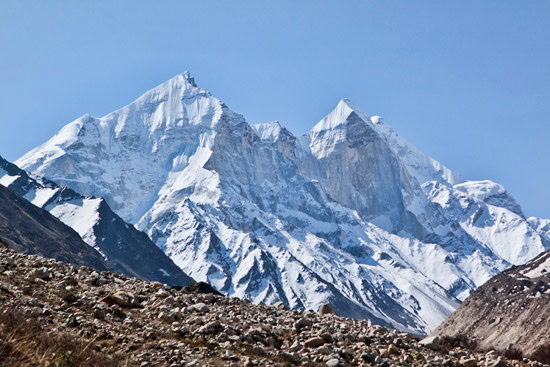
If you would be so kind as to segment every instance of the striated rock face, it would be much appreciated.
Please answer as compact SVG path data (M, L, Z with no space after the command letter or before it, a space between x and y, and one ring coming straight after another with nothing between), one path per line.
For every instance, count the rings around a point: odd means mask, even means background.
M86 244L74 230L64 224L48 212L33 205L0 184L0 242L12 249L31 254L37 254L69 263L89 266L99 270L106 270L110 268L98 252ZM43 270L36 276L40 278L48 277L48 273Z
M306 135L296 137L277 122L253 125L196 84L186 72L149 91L129 105L101 118L86 115L65 126L56 136L16 161L22 168L87 195L102 197L117 214L148 234L152 241L189 275L200 281L206 281L225 294L265 303L281 302L292 309L316 309L328 302L338 314L369 319L377 323L423 335L440 323L477 287L512 264L522 264L550 246L539 229L525 219L516 201L499 185L487 182L470 182L405 142L380 117L368 117L344 99Z
M10 352L0 353L0 366L18 366L37 360L36 365L59 365L60 361L81 367L150 366L280 366L285 365L308 366L466 366L543 366L533 361L510 361L492 352L478 352L437 339L422 341L405 333L373 325L369 322L342 317L331 313L322 314L311 311L298 311L264 305L255 305L243 300L206 292L206 287L171 287L155 282L151 283L113 273L94 272L86 267L77 267L0 248L0 350ZM41 269L41 276L35 276L34 269Z
M511 268L491 279L471 294L457 310L431 334L435 335L452 336L463 334L479 339L480 347L493 347L499 349L505 349L510 345L521 350L526 354L531 354L540 346L550 341L550 252L545 252L524 265Z
M136 276L146 280L157 281L173 285L185 285L194 281L178 267L144 234L125 222L111 210L108 204L101 198L83 196L70 189L62 187L46 179L36 179L30 176L24 171L0 157L0 184L4 183L8 188L33 204L48 211L77 232L87 244L98 250L112 270L131 276ZM34 253L44 254L40 248L41 243L37 243ZM9 218L5 219L9 225Z

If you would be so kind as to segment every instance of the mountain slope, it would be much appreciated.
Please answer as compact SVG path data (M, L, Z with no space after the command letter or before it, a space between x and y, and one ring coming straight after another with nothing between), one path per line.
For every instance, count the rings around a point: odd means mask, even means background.
M22 168L88 195L102 196L117 213L143 231L191 277L207 281L226 294L269 303L280 301L293 308L316 308L329 301L341 315L371 318L376 322L420 334L437 326L477 287L511 265L527 260L549 247L542 234L527 221L511 196L494 184L469 182L404 141L378 117L370 118L344 99L306 135L296 137L277 122L252 126L208 92L198 87L188 73L183 73L149 91L129 105L99 119L86 115L65 126L56 136L16 161Z
M98 252L83 242L77 233L46 211L35 206L0 184L0 242L17 251L35 254L65 262L83 266L88 266L98 270L109 270L108 266Z
M534 352L538 347L548 342L550 338L550 329L546 326L550 324L550 252L545 252L526 264L518 267L514 267L496 276L472 293L451 317L433 331L433 335L450 335L465 334L479 339L481 347L494 347L500 349L506 349L510 344L528 354Z
M135 276L147 280L154 280L173 285L185 285L193 281L166 256L146 235L125 222L111 210L107 203L101 198L85 197L67 188L60 187L51 181L44 179L34 179L24 171L0 157L0 185L5 185L35 205L48 211L77 232L87 244L93 247L101 253L114 270L130 276Z

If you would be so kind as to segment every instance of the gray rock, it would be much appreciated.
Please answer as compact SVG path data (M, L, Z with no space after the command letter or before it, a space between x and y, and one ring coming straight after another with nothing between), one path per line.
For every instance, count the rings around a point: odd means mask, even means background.
M66 326L70 328L74 328L79 326L79 323L76 317L72 316L68 318L65 324L65 326Z
M297 363L299 360L299 358L293 354L285 351L279 353L279 358L287 362L293 363Z
M223 327L218 321L212 321L200 327L195 333L203 335L210 335L217 334L222 332L224 328Z
M173 322L176 318L174 314L169 312L160 312L158 316L158 319L160 319L166 322Z
M419 344L420 345L432 350L439 350L440 348L440 340L439 336L431 336L433 337L428 337L420 341Z
M508 367L508 365L505 361L501 360L492 360L494 361L490 361L485 365L488 367Z
M232 336L228 336L228 338L227 338L230 342L235 343L241 342L239 341L241 340L240 336L236 335L230 335Z
M170 296L169 296L164 299L163 304L167 306L174 306L178 305L178 304L177 300L174 297Z
M296 352L302 349L302 345L297 341L293 341L295 342L290 346L289 351L292 352Z
M113 305L112 305L110 309L114 316L121 318L124 318L125 316L121 309L119 305L115 304Z
M478 363L478 362L475 358L471 358L463 357L460 360L460 364L465 367L477 367Z
M48 268L46 267L40 267L42 268L35 269L31 272L31 276L32 278L36 278L44 280L47 280L51 278L52 276Z
M320 306L319 313L321 315L333 314L335 313L331 305L329 304L324 304Z
M187 309L191 312L197 312L204 313L208 312L209 308L205 303L198 303L193 305L192 305Z
M67 286L74 286L78 285L78 281L72 276L67 276L62 279L62 283Z
M370 353L365 352L361 354L360 358L364 361L371 364L375 362L377 355Z
M170 296L170 293L167 291L163 289L159 289L155 294L156 296L164 298Z
M333 349L332 349L327 346L321 346L316 349L317 353L324 354L324 355L328 355L332 353L333 353Z
M109 305L109 306L116 305L126 308L131 308L142 307L139 301L135 297L133 293L121 291L115 293L107 296L100 300L100 301Z
M294 327L298 330L299 330L305 327L309 327L312 326L312 322L309 320L304 318L300 318L294 325Z
M304 345L309 348L316 348L325 344L325 342L323 338L319 337L314 337L309 339L304 342Z
M94 311L94 318L101 320L105 319L106 313L105 314L105 309L101 308L95 308Z
M341 364L339 360L335 358L333 359L331 359L325 363L329 367L337 367L341 366Z

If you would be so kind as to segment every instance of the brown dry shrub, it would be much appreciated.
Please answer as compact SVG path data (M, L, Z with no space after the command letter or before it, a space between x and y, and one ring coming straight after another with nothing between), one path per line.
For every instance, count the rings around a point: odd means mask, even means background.
M535 360L544 364L550 364L550 342L548 342L540 346L531 354L529 358L533 360Z
M512 344L508 346L508 348L502 351L502 355L508 359L512 360L516 360L520 361L523 360L523 353L519 348L515 347Z
M87 342L65 334L53 333L46 331L35 318L28 318L21 312L9 309L1 309L0 314L0 366L20 366L24 367L37 366L73 367L81 366L86 367L117 367L123 365L120 357L107 355L94 350L93 342Z

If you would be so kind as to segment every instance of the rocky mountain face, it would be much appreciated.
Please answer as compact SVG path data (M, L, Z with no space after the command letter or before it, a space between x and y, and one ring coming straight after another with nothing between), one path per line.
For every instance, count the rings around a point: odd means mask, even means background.
M4 366L76 366L80 367L153 366L320 366L335 367L358 366L438 366L541 367L542 363L527 360L519 361L509 360L494 352L476 352L459 345L451 339L426 339L421 341L405 333L373 325L369 322L337 316L326 304L319 312L287 310L282 304L272 306L252 304L246 301L213 293L207 286L170 287L157 282L151 283L110 272L95 272L86 267L75 267L37 256L18 253L0 247L0 364Z
M511 345L521 350L526 354L531 354L550 340L550 252L544 252L526 264L508 269L490 280L473 292L451 317L433 331L434 335L447 335L454 336L460 334L468 335L478 339L481 347L492 347L504 349Z
M149 91L130 104L101 118L85 115L66 126L52 138L15 162L29 172L90 196L102 197L116 213L142 231L191 277L209 283L224 294L270 304L278 302L295 309L318 309L321 304L330 303L339 315L373 319L373 322L424 335L443 321L476 288L511 265L524 263L550 247L540 221L526 219L516 201L502 186L490 181L468 181L407 143L378 116L368 117L345 99L305 135L297 137L277 122L251 125L204 89L199 88L189 73L183 73Z
M74 230L64 224L48 212L33 205L0 184L0 242L12 249L31 254L38 254L43 256L78 265L85 265L100 270L108 270L109 268L100 254L95 250L86 244Z
M61 187L49 180L39 178L35 179L15 165L0 157L0 186L4 185L17 194L31 203L25 207L37 206L48 211L77 232L87 244L99 251L112 270L147 280L154 280L173 285L185 285L193 281L161 251L144 233L139 231L132 225L126 223L110 209L109 205L101 198L83 196L68 188ZM46 254L40 249L41 243L37 243L33 253ZM13 225L7 216L5 225ZM49 254L54 254L55 248L48 248ZM42 242L48 241L48 236L42 236ZM20 231L19 236L29 235ZM23 225L22 219L17 225ZM70 243L57 247L69 246ZM81 239L74 243L82 243ZM65 257L59 259L67 261Z

